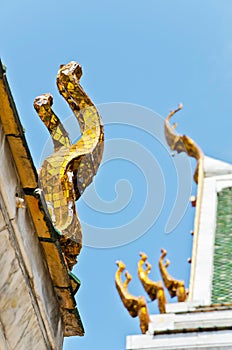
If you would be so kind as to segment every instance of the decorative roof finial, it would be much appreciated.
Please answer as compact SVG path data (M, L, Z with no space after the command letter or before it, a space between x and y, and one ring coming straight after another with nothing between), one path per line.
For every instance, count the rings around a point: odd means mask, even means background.
M125 264L121 261L117 261L116 263L118 267L118 270L116 271L115 278L115 282L117 290L125 308L127 309L129 313L132 317L136 317L138 316L140 320L140 327L143 334L145 334L148 329L148 325L150 321L146 301L144 297L142 296L136 297L132 295L128 292L128 285L130 282L132 278L132 277L127 271L125 274L126 279L123 284L121 279L121 275L126 268Z
M60 93L65 99L71 108L80 126L81 136L75 144L71 143L67 132L57 116L55 114L52 109L53 97L49 94L45 94L36 98L34 102L34 106L39 116L44 123L52 137L54 146L54 153L45 159L39 174L41 185L52 221L57 230L60 234L60 243L70 271L76 262L76 257L80 252L82 245L82 237L81 226L76 211L75 202L82 194L86 188L92 181L100 164L103 152L104 142L104 134L101 118L94 104L82 88L79 83L82 73L82 67L76 62L71 62L60 67L57 77L57 85Z
M165 121L165 135L167 142L171 149L177 151L178 153L183 152L187 153L189 156L194 157L197 161L197 163L194 175L194 181L198 184L197 189L197 195L195 199L192 203L196 208L194 223L194 239L192 253L192 263L190 280L189 301L192 297L193 282L196 269L196 255L197 249L198 235L200 220L200 215L202 202L202 198L204 177L204 155L202 151L198 146L192 139L185 135L181 136L177 134L174 130L177 126L175 123L172 127L169 122L171 117L177 112L183 108L182 104L175 110L170 112Z
M203 153L201 150L193 140L189 137L185 135L182 136L178 134L174 131L177 126L176 122L172 127L170 124L170 120L172 116L183 108L183 104L179 104L178 108L177 109L170 112L165 121L165 135L167 142L171 149L176 151L178 153L184 152L188 154L190 157L194 157L197 161L197 165L195 170L194 177L195 182L198 183L200 164L200 163L203 158Z
M185 288L184 281L174 279L168 272L167 269L168 265L169 267L170 262L168 259L164 265L164 261L163 261L167 254L167 250L161 249L161 256L159 260L159 267L162 278L165 286L168 290L170 295L173 299L173 297L177 296L178 300L178 302L183 302L186 300L187 296Z
M148 276L150 272L152 266L147 261L147 256L146 254L141 252L140 255L141 258L138 263L138 275L141 282L145 290L149 296L152 301L157 299L160 313L165 313L166 297L165 295L164 288L161 281L156 282L151 280ZM144 271L143 266L145 262L147 267Z

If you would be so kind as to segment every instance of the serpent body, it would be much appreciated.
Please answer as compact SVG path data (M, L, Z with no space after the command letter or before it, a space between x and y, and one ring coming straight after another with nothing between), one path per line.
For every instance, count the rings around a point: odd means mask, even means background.
M40 170L39 175L41 183L41 187L44 192L50 215L54 225L61 235L60 239L61 245L69 268L71 269L76 262L76 257L80 252L82 245L82 237L81 226L76 212L75 201L79 198L86 188L92 181L100 164L102 157L104 145L104 130L101 118L94 104L82 88L79 83L82 72L81 66L76 62L72 62L61 66L57 76L57 85L60 93L65 99L71 108L80 126L81 136L75 144L71 144L68 134L57 116L52 109L52 96L48 94L41 95L35 99L34 106L39 116L46 126L53 140L54 148L54 153L45 159Z

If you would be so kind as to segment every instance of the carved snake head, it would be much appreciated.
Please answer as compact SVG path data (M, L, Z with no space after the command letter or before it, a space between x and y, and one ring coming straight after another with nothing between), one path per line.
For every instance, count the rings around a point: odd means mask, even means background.
M119 267L120 271L124 271L126 267L126 265L121 261L116 261L116 265Z
M145 262L147 260L147 256L144 252L140 252L139 254L141 258L141 260Z

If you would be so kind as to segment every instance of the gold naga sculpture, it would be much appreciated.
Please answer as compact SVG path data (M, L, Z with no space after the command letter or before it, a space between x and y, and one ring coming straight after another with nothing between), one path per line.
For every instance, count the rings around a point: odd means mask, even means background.
M79 83L82 73L82 67L76 62L71 62L65 65L61 65L57 77L57 85L59 91L71 108L80 126L81 136L75 144L71 143L67 132L61 122L52 109L53 99L51 94L44 94L37 97L34 101L34 107L43 122L47 128L52 138L54 147L54 152L44 160L39 175L41 185L52 221L60 236L61 247L67 264L70 271L76 262L82 246L82 235L81 226L76 211L75 202L82 194L86 188L92 181L100 164L102 157L104 145L104 133L101 118L95 106L83 89Z
M170 124L170 120L172 116L183 108L182 104L180 104L177 109L171 111L165 121L164 129L167 142L171 149L172 150L178 153L185 152L187 155L196 159L197 163L194 175L194 179L198 186L197 192L196 209L194 228L194 236L198 234L200 211L202 198L202 194L204 174L203 162L204 160L204 154L194 141L189 137L185 135L179 135L174 131L177 126L176 122L172 127ZM165 309L166 299L163 286L161 281L155 282L149 279L148 275L151 270L151 265L147 261L147 255L144 253L140 253L140 259L138 263L138 276L144 288L151 300L157 299L160 313L165 313ZM167 269L170 264L170 260L163 261L167 254L167 250L161 249L161 256L159 260L159 267L163 282L169 293L172 298L176 296L179 302L185 302L188 296L191 301L191 288L189 293L186 291L184 281L175 279L168 273ZM120 280L120 275L125 268L125 266L122 262L118 262L119 269L116 274L116 285L121 298L125 307L128 309L131 305L126 297L127 286L131 277L127 272L126 275L126 282L119 284ZM193 279L195 264L195 260L197 245L197 236L194 240L192 266L191 273L190 288L192 284L191 281ZM143 268L144 264L146 265L146 269Z
M159 267L162 278L165 286L168 290L171 297L172 298L176 296L177 296L178 300L178 302L183 302L187 299L187 294L185 288L184 281L175 279L168 273L167 268L170 264L170 262L168 259L164 264L164 258L166 257L167 253L166 249L161 249L161 256L159 260Z
M147 256L146 254L141 252L140 255L140 259L138 263L138 276L142 284L144 289L149 296L152 301L157 299L160 313L165 313L166 298L164 290L164 288L161 281L156 282L151 280L148 276L149 272L150 273L152 265L147 262ZM146 264L146 270L144 270L143 265Z
M170 112L165 121L165 135L167 142L171 149L176 151L178 153L183 152L187 153L190 157L194 157L197 161L197 165L195 170L194 177L195 182L198 183L199 175L199 171L202 172L202 170L203 152L201 150L191 138L185 135L179 135L176 133L174 131L177 126L176 122L172 127L170 124L170 120L172 116L183 108L183 104L180 104L177 109Z
M145 334L148 329L148 325L150 321L146 302L144 296L135 297L128 292L128 285L130 282L132 278L132 277L126 270L125 275L126 279L123 284L121 277L122 274L126 268L125 264L121 261L117 261L116 263L118 267L118 268L115 275L115 281L116 287L123 304L128 311L129 313L132 317L136 317L138 316L140 320L140 327L143 334Z
M197 164L194 175L194 179L197 185L197 194L195 202L196 210L194 222L194 228L193 233L195 238L193 244L191 264L192 264L190 280L190 284L189 299L191 300L192 293L193 279L195 273L196 263L196 254L198 242L198 233L199 229L200 215L202 199L203 188L204 174L204 155L202 151L196 143L189 137L185 135L182 136L177 134L175 131L177 124L175 123L172 127L170 124L170 120L173 115L184 107L180 104L178 108L170 112L165 121L165 134L166 140L171 149L178 152L176 153L185 152L188 156L196 158Z

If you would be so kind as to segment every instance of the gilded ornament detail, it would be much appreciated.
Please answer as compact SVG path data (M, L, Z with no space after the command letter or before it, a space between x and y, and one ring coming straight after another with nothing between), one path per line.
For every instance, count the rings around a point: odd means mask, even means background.
M177 296L178 300L178 302L183 302L186 300L187 296L185 288L184 281L175 279L168 273L167 268L170 264L170 262L168 259L164 264L164 258L166 257L167 253L166 249L161 249L161 256L159 260L159 267L162 278L165 286L168 290L171 297L172 298L176 296Z
M82 67L76 62L71 62L60 67L57 77L57 85L60 93L65 99L71 108L80 126L81 136L75 144L71 143L67 132L52 108L53 100L51 94L44 94L36 98L34 102L34 106L39 116L47 128L52 138L54 146L54 153L45 159L39 174L42 189L45 197L52 222L60 234L60 243L68 266L70 270L76 262L76 257L80 252L82 245L82 232L75 205L75 201L80 197L86 188L93 180L101 161L104 144L104 133L101 118L95 106L83 89L79 83L82 73Z
M164 288L161 281L156 282L151 280L148 276L151 270L151 264L147 262L147 256L146 254L141 252L140 255L140 259L138 263L138 276L142 284L144 289L149 296L152 301L157 299L160 313L165 313L166 298L164 290ZM144 270L143 265L146 264L146 270Z
M194 175L194 179L198 186L197 189L197 195L195 200L193 203L196 208L194 223L194 237L191 262L191 268L190 285L188 299L191 300L192 296L193 284L196 267L196 254L198 242L198 233L199 229L200 215L202 199L203 188L204 174L204 155L202 151L196 143L189 137L185 135L182 136L177 134L175 130L177 123L172 126L170 124L170 120L173 115L177 112L183 108L181 103L178 108L170 112L165 121L165 135L167 142L171 149L177 151L178 153L183 152L187 153L190 157L194 157L196 159L197 163Z
M128 290L128 285L131 281L132 277L126 270L125 275L126 278L124 282L122 282L121 276L124 271L126 268L125 264L121 261L117 261L116 263L118 267L118 269L116 272L115 277L115 281L116 287L123 304L128 311L129 313L132 317L136 317L138 316L140 320L140 327L143 334L145 334L148 329L148 325L150 321L146 301L144 296L141 296L137 297L130 294Z
M181 103L177 109L170 112L165 121L165 135L167 142L171 149L179 153L183 152L187 153L190 157L194 157L197 161L197 165L195 170L194 177L195 182L198 183L199 172L200 162L201 161L203 157L203 153L201 150L191 138L185 135L181 136L175 132L175 128L177 127L177 123L175 123L172 127L170 124L170 120L172 116L183 108L184 107Z

